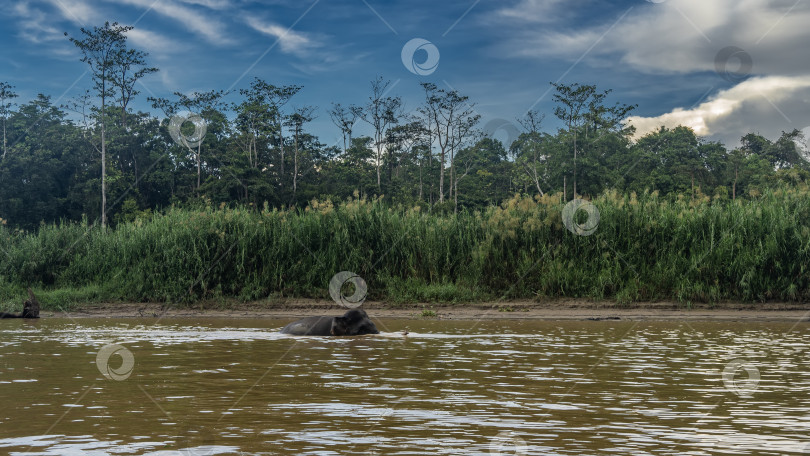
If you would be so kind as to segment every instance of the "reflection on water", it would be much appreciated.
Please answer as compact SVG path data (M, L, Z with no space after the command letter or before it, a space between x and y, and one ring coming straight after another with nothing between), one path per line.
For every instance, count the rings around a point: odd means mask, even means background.
M287 320L193 320L90 320L44 319L36 322L0 321L0 453L38 455L204 455L237 454L386 455L449 454L614 455L810 454L810 383L807 323L704 323L606 321L560 322L463 322L384 320L377 323L384 334L357 338L293 338L275 333Z

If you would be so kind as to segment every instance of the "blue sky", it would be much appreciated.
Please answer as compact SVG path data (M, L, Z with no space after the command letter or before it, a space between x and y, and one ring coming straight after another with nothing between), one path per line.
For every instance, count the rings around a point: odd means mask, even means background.
M130 45L150 53L150 63L162 71L144 79L136 109L149 110L146 95L169 97L173 91L185 92L245 88L255 76L277 85L296 84L305 86L291 105L314 105L320 108L310 129L329 145L338 140L339 133L326 112L331 102L362 104L368 99L369 81L379 75L396 83L391 93L402 96L409 111L421 104L420 82L427 80L470 96L484 124L496 118L513 121L532 107L546 114L545 128L552 131L560 125L553 117L549 81L592 83L603 89L614 89L611 101L639 105L631 122L643 133L661 124L693 126L700 135L736 146L741 135L752 130L774 139L780 131L810 127L810 19L810 2L791 0L458 0L454 1L312 0L19 0L0 11L0 80L13 84L24 103L41 91L62 103L91 86L76 49L62 34L79 35L79 28L100 25L107 20L135 26L129 37ZM403 65L402 48L415 37L430 42L439 51L438 64L430 74L416 74ZM423 50L414 54L418 65L428 56Z

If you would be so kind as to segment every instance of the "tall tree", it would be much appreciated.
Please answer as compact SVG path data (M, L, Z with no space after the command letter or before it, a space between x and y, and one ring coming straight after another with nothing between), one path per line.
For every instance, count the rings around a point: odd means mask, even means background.
M415 146L424 141L425 134L422 123L415 119L408 119L406 123L392 127L388 131L386 140L387 148L387 171L389 181L394 180L394 170L396 169L398 175L401 162L405 159L410 157Z
M115 57L116 64L113 71L114 75L112 81L117 90L118 106L120 109L120 123L121 127L124 132L128 132L127 119L127 109L134 96L141 93L135 89L135 84L146 75L154 73L159 70L155 67L148 67L146 61L147 53L135 49L119 48ZM135 187L139 189L140 177L138 163L138 155L135 149L130 147L130 155L132 162L134 171Z
M383 157L383 151L389 128L397 124L401 115L402 105L402 101L400 97L392 97L386 96L392 81L388 81L379 76L371 82L372 93L366 106L360 117L373 128L373 137L375 149L375 162L378 192L381 188L381 169Z
M14 87L6 82L0 82L0 117L2 117L3 129L3 150L1 158L5 159L7 152L7 140L6 136L7 126L7 120L11 111L10 110L14 103L10 101L19 95L12 91Z
M101 225L105 228L107 219L106 212L106 146L106 126L107 104L115 95L115 82L117 69L122 65L121 57L126 55L126 32L132 30L133 26L123 26L116 23L105 22L104 26L91 29L80 28L83 39L70 37L66 31L65 35L82 53L81 61L89 65L96 93L100 101L100 107L97 111L97 118L100 125L101 137L101 171L102 175L101 186L102 201L101 206Z
M458 91L440 89L433 83L423 82L421 84L425 92L425 104L420 108L426 128L430 133L430 141L435 141L438 147L440 164L439 191L439 202L444 203L444 178L448 154L450 161L450 197L457 186L457 182L454 178L455 170L455 152L469 142L474 136L474 128L480 119L480 115L475 113L474 105L468 102L469 97L461 95Z
M670 129L663 126L656 131L649 133L638 140L637 146L643 151L643 155L651 158L651 168L647 170L651 177L650 183L664 193L689 191L694 194L696 177L702 175L705 169L705 165L699 149L700 143L699 139L691 128L680 126Z
M242 146L247 154L249 165L253 168L258 168L261 160L268 158L263 156L260 158L260 149L264 152L269 146L271 140L275 134L275 120L267 98L267 93L263 90L264 82L256 78L251 84L250 89L240 89L239 93L245 98L240 104L234 103L232 107L237 114L234 122L236 129L240 134Z
M195 92L189 95L178 92L174 92L178 99L177 104L189 111L197 114L207 121L217 116L222 105L221 99L225 94L220 90L211 90L207 92ZM196 151L194 152L196 165L197 177L196 188L198 192L201 185L202 163L202 146L204 142L201 137L197 144Z
M311 106L295 108L294 112L288 116L286 124L292 129L294 153L293 186L292 200L295 201L299 170L299 160L301 141L303 133L303 124L310 122L314 119L313 114L316 108Z
M332 108L328 111L333 123L340 129L343 137L343 152L346 153L347 149L347 137L349 145L352 141L352 134L354 126L362 112L362 108L354 105L344 106L339 103L333 103Z
M554 114L565 123L568 133L572 136L573 142L573 198L577 197L576 179L577 141L577 131L582 124L583 120L582 112L589 98L596 93L596 87L592 85L580 85L577 83L570 85L551 83L555 88L557 93L553 94L553 100L558 103L554 110Z
M279 184L283 186L286 175L285 166L286 161L284 132L282 128L286 118L282 108L304 87L295 85L281 86L277 86L270 84L259 78L255 78L249 91L251 99L255 100L266 106L271 129L272 141L277 146L279 154Z
M509 196L509 174L508 169L511 164L507 159L507 153L501 142L489 137L484 137L475 144L460 151L458 157L460 165L464 170L462 177L466 176L465 180L458 179L460 182L459 187L463 189L458 194L463 206L477 206L496 205Z
M283 184L285 176L285 161L284 136L282 126L285 116L283 112L283 107L304 87L295 85L281 86L275 86L261 81L261 89L266 95L268 104L271 108L271 112L275 121L276 131L278 136L277 143L279 149L280 165L280 176Z
M524 128L526 132L520 135L511 145L511 149L515 158L515 163L520 165L528 177L535 186L539 194L543 197L544 193L540 184L541 179L545 181L547 177L547 158L541 149L545 138L540 131L541 126L544 116L535 110L531 110L526 113L524 117L518 121Z
M135 89L135 85L139 80L148 75L160 71L155 67L151 67L147 66L146 60L148 53L134 49L121 47L117 49L114 57L115 65L113 68L113 74L112 83L117 90L118 106L121 112L121 125L125 130L127 126L127 109L134 96L141 93Z
M605 98L610 94L612 90L598 91L595 85L581 85L577 83L569 85L552 83L556 91L552 98L557 104L553 113L566 124L567 134L571 136L573 143L573 196L577 197L578 174L577 169L577 158L579 154L578 143L578 137L583 134L586 140L602 139L600 134L619 132L626 135L629 131L624 128L621 123L635 107L635 105L623 105L617 104L610 107L604 104Z
M454 211L457 212L458 208L458 184L460 180L468 174L473 165L472 157L467 157L466 160L456 160L455 153L472 144L475 140L481 136L481 132L474 129L479 121L480 115L474 113L474 105L468 103L466 108L462 108L461 114L451 126L451 141L450 145L451 165L450 173L453 186L452 190L454 205ZM464 172L460 175L456 165L458 161ZM462 97L466 103L467 97Z

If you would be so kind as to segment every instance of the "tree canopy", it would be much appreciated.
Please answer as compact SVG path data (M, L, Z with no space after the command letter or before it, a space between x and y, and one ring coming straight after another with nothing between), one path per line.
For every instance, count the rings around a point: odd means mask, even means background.
M541 129L545 115L535 111L518 115L512 125L523 130L507 144L484 132L473 102L466 95L423 82L424 100L413 116L405 114L390 82L380 76L371 82L369 98L347 106L332 103L325 114L314 106L303 106L295 99L304 86L279 86L257 77L243 89L228 94L215 88L198 93L175 92L174 97L148 99L162 116L132 110L132 101L140 95L134 88L136 80L158 70L147 65L146 54L127 46L124 33L131 28L110 23L82 32L82 39L72 38L93 73L92 88L72 101L57 107L47 94L20 103L13 86L0 80L0 116L4 137L0 154L0 219L14 227L33 229L43 222L87 219L92 222L129 220L174 205L242 205L256 207L304 207L313 199L345 199L356 194L378 197L393 204L418 205L442 211L497 205L517 194L542 195L561 192L564 199L595 196L609 189L712 196L727 199L755 196L774 183L807 181L809 165L799 146L800 131L787 131L773 140L752 132L742 138L740 147L732 149L699 137L687 126L663 127L636 140L625 119L636 106L608 102L612 92L592 85L555 84L553 116L559 118L562 126L554 132ZM308 127L312 119L328 114L343 139L339 147L323 145ZM193 145L176 141L177 134L188 136L202 135ZM359 122L372 129L372 136L357 136ZM172 117L180 129L172 133Z

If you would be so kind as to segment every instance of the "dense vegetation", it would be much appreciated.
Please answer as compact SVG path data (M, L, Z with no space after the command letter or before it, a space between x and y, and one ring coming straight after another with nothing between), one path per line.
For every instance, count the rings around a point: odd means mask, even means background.
M5 300L20 294L19 284L47 285L59 291L44 295L44 302L65 304L77 300L149 300L175 302L230 297L246 300L288 296L326 297L326 283L339 270L352 270L367 280L371 298L399 301L440 301L551 297L579 297L627 301L667 299L712 302L729 299L750 301L810 299L810 190L804 186L770 191L750 201L707 196L663 198L657 192L625 195L607 191L593 201L601 217L595 232L588 236L575 235L563 227L561 194L540 197L516 196L495 207L444 215L429 214L417 208L394 207L379 200L351 199L341 204L313 201L306 211L230 209L171 210L109 229L74 223L47 225L31 234L6 229L0 230L0 249L7 257L0 265L0 289Z
M370 197L381 196L390 204L421 205L442 211L458 208L480 208L501 202L515 194L565 193L567 200L573 199L573 133L562 128L555 133L523 132L507 147L487 136L453 154L457 174L451 187L449 153L444 166L446 174L443 184L440 175L441 160L436 151L410 138L408 147L388 144L380 162L381 174L378 188L372 138L354 138L346 151L323 146L310 135L299 136L298 175L293 188L295 146L287 136L283 167L279 143L272 142L272 130L260 144L250 147L252 159L243 147L244 138L224 113L209 113L207 133L201 145L200 187L193 153L172 140L165 121L144 113L129 113L126 128L108 127L107 175L108 215L112 224L166 208L210 201L214 205L260 207L304 207L312 198L342 200L357 191ZM774 142L753 133L743 138L741 147L729 151L719 143L703 142L687 127L665 128L632 142L625 131L594 131L585 126L578 128L576 177L578 195L595 196L610 188L625 192L659 191L663 195L700 191L733 199L758 194L780 182L797 184L808 180L807 166L794 141L799 132L787 133ZM100 182L100 156L93 144L96 132L93 125L86 127L75 124L44 95L9 112L7 152L0 159L0 224L32 230L41 224L86 218L99 224L101 203Z
M751 132L733 149L697 137L688 127L663 128L633 141L633 128L624 122L635 106L605 103L610 93L589 85L555 85L553 114L562 122L557 131L542 131L543 114L532 111L514 122L483 124L467 96L423 82L424 102L409 114L383 78L374 79L367 102L348 106L332 104L326 111L343 137L341 144L328 147L306 129L318 108L294 105L301 86L276 86L257 78L237 92L176 93L172 99L150 98L151 105L166 118L130 109L138 79L157 70L146 65L146 54L126 47L126 27L109 23L72 38L93 74L93 84L85 94L57 107L46 94L17 106L13 85L0 82L0 118L4 132L0 164L0 300L16 299L26 284L51 288L51 302L94 299L186 301L212 297L321 296L332 273L352 269L368 280L372 297L399 300L493 299L501 297L572 296L632 300L807 299L809 165L798 145L800 131L785 132L775 142ZM569 200L583 195L593 200L602 216L596 235L576 237L561 227L560 209ZM496 131L509 133L508 145L494 139ZM363 127L370 135L355 135Z

